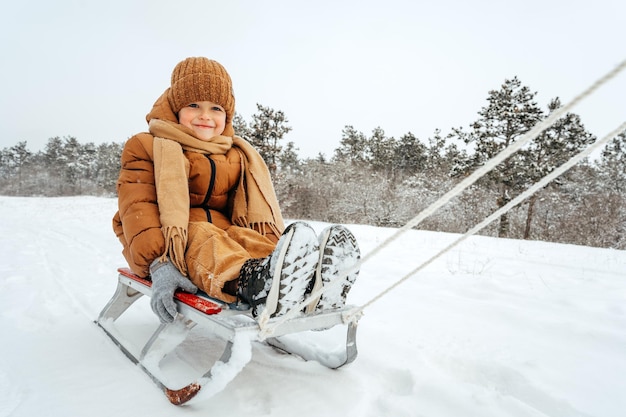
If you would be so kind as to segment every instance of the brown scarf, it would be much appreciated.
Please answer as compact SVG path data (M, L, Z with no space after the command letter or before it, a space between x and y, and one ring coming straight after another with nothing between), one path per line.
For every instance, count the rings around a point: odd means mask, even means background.
M177 123L156 119L149 121L149 129L154 138L154 159L155 181L160 214L160 219L165 240L165 250L161 258L169 257L176 267L186 276L187 270L184 255L187 245L187 229L189 221L189 199L188 178L189 168L188 161L183 154L183 150L208 154L225 154L233 145L241 154L241 177L235 193L231 220L236 226L254 228L265 235L267 225L273 233L279 236L284 229L283 219L267 167L261 156L247 141L238 137L216 136L209 141L203 141L194 137L191 130Z

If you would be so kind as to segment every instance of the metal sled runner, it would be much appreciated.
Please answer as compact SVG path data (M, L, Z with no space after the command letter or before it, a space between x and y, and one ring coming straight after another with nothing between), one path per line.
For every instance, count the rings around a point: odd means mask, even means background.
M259 326L251 315L250 310L237 310L226 304L211 298L202 293L192 294L179 291L174 295L179 314L173 323L160 325L145 344L138 355L122 342L123 338L118 336L114 323L134 302L144 295L151 296L151 282L135 275L127 268L119 268L118 287L113 296L101 312L96 322L131 361L146 373L166 395L172 404L182 405L197 395L202 387L211 383L212 375L218 367L228 363L233 354L233 347L236 339L246 338L250 340L258 339ZM288 353L296 354L306 360L315 360L328 367L335 369L354 361L357 355L356 338L357 320L344 321L345 313L352 307L346 306L345 308L306 315L302 314L292 319L278 323L275 318L269 320L276 323L271 336L265 340L268 344ZM190 330L198 324L227 343L222 355L201 378L179 389L172 389L166 386L158 376L158 365L163 359L185 340ZM294 343L295 336L287 336L311 330L326 330L338 325L345 325L347 329L344 348L337 352L320 352L301 343ZM242 364L239 358L242 368L249 359Z

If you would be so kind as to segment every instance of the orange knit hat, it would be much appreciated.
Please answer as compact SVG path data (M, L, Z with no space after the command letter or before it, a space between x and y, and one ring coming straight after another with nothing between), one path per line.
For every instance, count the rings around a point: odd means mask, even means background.
M235 109L235 101L231 79L225 68L217 62L203 57L190 57L178 63L172 72L171 85L169 90L168 99L171 109L177 114L185 106L196 101L211 101L223 107L226 113L226 123L232 121Z

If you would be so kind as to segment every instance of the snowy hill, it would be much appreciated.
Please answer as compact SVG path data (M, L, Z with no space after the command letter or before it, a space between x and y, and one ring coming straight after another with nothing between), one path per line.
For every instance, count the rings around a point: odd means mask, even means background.
M281 416L441 416L446 417L487 416L624 416L626 400L626 252L555 244L473 237L367 309L358 330L359 358L338 372L279 353L264 344L253 344L252 361L225 389L207 401L183 408L173 407L144 374L132 365L93 322L116 288L116 268L125 264L110 226L117 200L101 198L0 198L0 234L2 241L0 291L0 417L63 416L121 417L142 414L152 416L192 415ZM411 230L364 267L348 302L361 305L451 241L456 236ZM366 254L394 231L359 225L351 226ZM137 324L155 326L157 322L144 299L136 307ZM325 225L315 223L317 231Z

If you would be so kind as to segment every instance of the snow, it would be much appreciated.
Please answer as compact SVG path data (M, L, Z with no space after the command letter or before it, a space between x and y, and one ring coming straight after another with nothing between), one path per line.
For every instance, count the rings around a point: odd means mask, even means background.
M139 368L133 365L93 322L116 288L116 267L126 266L110 224L116 208L116 199L88 197L56 198L0 198L0 234L2 238L0 293L0 416L135 416L139 413L156 417L177 415L298 416L481 416L623 416L626 405L626 252L559 244L472 237L366 309L357 334L359 355L355 362L337 371L283 353L257 342L239 344L232 367L249 362L223 390L183 408L174 407ZM361 306L454 239L455 235L411 230L365 265L347 301ZM175 361L163 363L163 372L212 363L209 357L221 353L212 337L195 328L193 336L181 345ZM158 324L146 300L141 299L117 322L134 338L147 338ZM394 230L361 225L350 225L365 255ZM327 225L312 223L318 233Z

